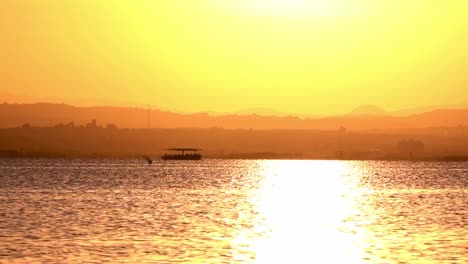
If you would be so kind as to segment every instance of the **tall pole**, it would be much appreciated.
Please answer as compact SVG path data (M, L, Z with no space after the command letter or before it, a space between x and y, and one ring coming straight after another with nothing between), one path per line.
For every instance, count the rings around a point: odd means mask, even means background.
M147 111L147 128L150 129L150 109L148 104Z

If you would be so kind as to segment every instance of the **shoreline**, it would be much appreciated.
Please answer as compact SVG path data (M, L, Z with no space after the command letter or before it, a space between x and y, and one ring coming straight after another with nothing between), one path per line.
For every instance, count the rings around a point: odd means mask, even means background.
M401 161L442 162L468 162L468 156L454 156L432 157L418 157L414 158L392 157L368 158L349 157L345 158L320 156L312 157L293 157L289 155L265 156L260 156L250 157L237 154L231 155L207 155L201 159L204 160L328 160L351 161ZM86 159L113 159L122 160L133 159L138 160L144 158L145 154L121 154L121 155L102 153L64 154L66 153L17 153L13 155L0 155L0 160L11 159ZM162 154L146 154L154 160L162 160Z

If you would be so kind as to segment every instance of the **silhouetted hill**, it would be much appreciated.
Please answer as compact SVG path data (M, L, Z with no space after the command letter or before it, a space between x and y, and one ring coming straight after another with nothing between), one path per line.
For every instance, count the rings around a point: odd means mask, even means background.
M374 105L363 105L353 110L348 114L351 116L384 116L389 114L386 111L379 107Z
M254 114L262 116L291 116L291 114L277 111L273 109L267 108L251 108L249 109L244 109L237 112L236 114L243 115L252 115Z
M463 109L468 108L468 104L466 103L459 103L461 104L447 105L437 105L429 106L414 108L402 109L397 111L393 111L389 113L390 115L395 116L406 116L418 114L422 113L435 111L441 109Z
M155 128L207 128L216 127L230 129L310 129L333 130L343 127L352 130L383 130L407 128L420 128L468 125L468 109L442 109L429 112L401 117L372 115L362 116L345 116L303 119L291 116L282 116L232 115L212 116L206 113L182 114L157 110L150 110L150 127ZM64 124L74 122L77 126L86 124L93 120L97 120L98 125L114 124L122 128L147 128L147 109L139 108L113 107L77 107L61 104L37 103L39 104L0 104L0 128L6 128L17 127L27 123L33 126L52 126L60 123Z

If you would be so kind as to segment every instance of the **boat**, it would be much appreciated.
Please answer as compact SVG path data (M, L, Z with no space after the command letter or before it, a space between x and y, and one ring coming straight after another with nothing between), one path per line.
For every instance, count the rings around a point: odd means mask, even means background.
M201 154L197 153L201 149L187 148L174 148L170 149L165 149L169 151L174 151L178 153L170 154L164 154L161 158L164 160L201 160L202 156ZM185 153L188 152L190 153Z

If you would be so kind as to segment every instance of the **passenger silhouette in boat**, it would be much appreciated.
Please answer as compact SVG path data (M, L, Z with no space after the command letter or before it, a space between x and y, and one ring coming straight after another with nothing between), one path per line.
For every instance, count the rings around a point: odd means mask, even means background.
M161 158L164 160L201 160L202 156L201 154L197 153L185 153L186 151L195 152L199 151L201 149L183 148L175 148L171 149L166 149L170 151L175 151L182 152L179 154L164 154Z

